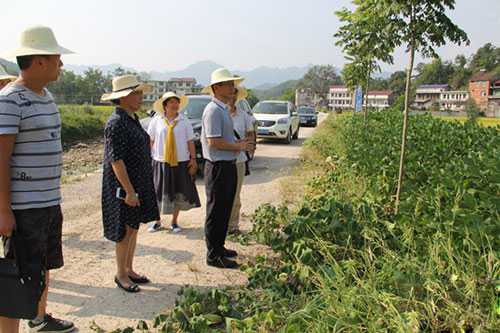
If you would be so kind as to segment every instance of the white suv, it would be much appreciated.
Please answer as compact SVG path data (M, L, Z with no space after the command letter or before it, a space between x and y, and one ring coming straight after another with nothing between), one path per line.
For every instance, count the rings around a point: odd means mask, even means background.
M258 124L257 137L269 139L284 139L287 143L291 143L292 139L297 139L299 134L300 124L300 120L295 107L292 103L285 101L262 101L255 105L253 109L253 114L256 119Z

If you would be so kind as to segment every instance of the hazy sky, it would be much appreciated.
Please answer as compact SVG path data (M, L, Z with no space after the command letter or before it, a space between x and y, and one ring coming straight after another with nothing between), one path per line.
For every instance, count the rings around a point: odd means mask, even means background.
M0 54L16 46L19 33L24 27L36 24L48 25L54 29L60 44L76 51L77 55L66 56L63 60L71 64L100 64L118 63L141 70L179 70L197 61L211 60L233 69L250 69L260 66L303 66L309 64L330 64L341 66L344 62L341 52L334 44L333 35L340 24L333 11L350 5L350 0L145 0L31 0L15 1L1 0ZM486 42L493 42L500 47L500 0L457 0L457 9L450 15L469 35L472 44L468 47L448 46L440 50L441 57L449 59L460 53L470 54ZM406 57L400 49L396 56L396 64L390 69L403 69L406 63Z

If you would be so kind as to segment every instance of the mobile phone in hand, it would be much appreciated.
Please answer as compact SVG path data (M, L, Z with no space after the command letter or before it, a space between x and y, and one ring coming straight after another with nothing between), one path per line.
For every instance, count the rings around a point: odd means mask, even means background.
M116 198L120 199L121 200L125 200L126 196L126 191L122 188L118 187L116 193Z

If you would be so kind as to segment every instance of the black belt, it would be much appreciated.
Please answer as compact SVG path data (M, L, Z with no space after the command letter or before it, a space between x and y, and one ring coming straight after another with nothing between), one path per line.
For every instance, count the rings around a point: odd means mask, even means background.
M207 160L205 161L211 164L236 164L236 160L237 162L236 158L235 160L229 160L213 161Z

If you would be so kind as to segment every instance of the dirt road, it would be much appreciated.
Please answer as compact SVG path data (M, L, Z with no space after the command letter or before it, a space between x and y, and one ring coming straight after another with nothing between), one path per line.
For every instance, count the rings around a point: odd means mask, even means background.
M65 260L65 267L53 273L49 301L48 311L57 316L74 321L81 332L88 332L90 324L94 321L107 330L133 325L140 319L151 320L155 315L173 305L179 288L186 284L203 287L211 287L244 284L246 280L245 276L241 271L221 270L207 267L204 262L205 254L205 246L203 232L205 195L203 181L199 180L197 186L202 202L202 208L181 214L180 224L185 230L180 234L173 234L168 231L149 234L143 226L139 232L135 271L146 274L154 283L142 288L142 292L134 295L128 294L116 288L113 279L115 273L114 244L104 239L102 233L100 198L101 180L101 173L96 173L81 181L63 186L63 209L65 220L63 240ZM242 193L243 212L247 217L262 203L279 203L280 199L279 179L287 175L298 158L303 141L314 131L310 128L301 128L300 139L289 146L281 143L263 142L259 144L256 158L252 165L252 175L248 177ZM262 249L258 246L242 247L237 244L229 244L229 247L239 251L241 261L254 256ZM251 229L249 218L243 218L242 229Z

